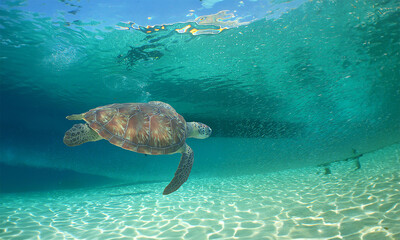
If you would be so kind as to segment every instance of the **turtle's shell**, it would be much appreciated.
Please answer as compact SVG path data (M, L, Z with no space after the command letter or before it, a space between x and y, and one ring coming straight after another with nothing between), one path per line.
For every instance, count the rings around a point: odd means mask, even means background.
M95 108L84 114L84 119L92 129L96 131L99 135L113 144L125 149L141 153L154 155L175 153L185 142L186 136L186 122L183 117L176 112L173 108L168 105L145 103L125 103L123 104L113 104Z

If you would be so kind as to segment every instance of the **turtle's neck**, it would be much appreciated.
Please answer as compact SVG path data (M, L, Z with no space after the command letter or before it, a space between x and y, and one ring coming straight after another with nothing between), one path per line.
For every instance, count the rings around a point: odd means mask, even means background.
M196 130L196 126L195 128L194 122L187 122L186 125L186 132L187 136L185 137L190 138L194 138L197 131Z

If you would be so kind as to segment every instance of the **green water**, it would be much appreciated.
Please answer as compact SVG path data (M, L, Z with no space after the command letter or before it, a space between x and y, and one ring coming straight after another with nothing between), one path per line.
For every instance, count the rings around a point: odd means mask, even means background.
M193 170L203 174L209 170L209 164L233 165L224 170L226 174L242 172L267 172L272 164L278 169L323 163L354 156L354 149L359 153L368 152L399 141L400 95L398 5L396 1L371 2L365 1L323 1L306 3L274 19L261 19L248 25L226 30L217 35L203 35L179 34L172 30L147 35L139 31L118 31L112 26L104 27L100 20L67 24L61 19L55 19L14 9L2 8L1 38L1 89L2 161L32 165L68 168L103 175L136 175L130 169L152 170L155 165L146 160L134 162L133 158L146 159L104 144L89 144L76 150L66 149L60 140L71 124L64 119L66 115L84 112L94 107L117 102L144 102L155 100L168 102L188 121L201 121L213 127L213 138L203 142L193 141L193 146L203 162ZM160 157L160 174L170 171L169 158ZM118 169L104 172L102 166L114 162L113 158L121 159ZM152 57L138 57L143 52ZM244 163L250 168L236 168ZM85 151L85 158L79 157Z
M166 30L150 34L135 30L117 31L118 22L111 23L96 19L70 22L60 14L56 17L22 10L17 2L2 1L0 5L0 188L3 214L0 224L0 238L66 238L91 239L99 234L117 229L117 235L103 235L108 238L129 237L206 239L211 237L233 239L239 230L247 230L236 238L253 239L287 239L316 237L320 239L343 237L350 239L375 239L366 234L377 232L378 239L398 239L398 208L398 144L400 140L400 6L398 1L326 1L307 1L296 8L212 35L179 34L174 29L182 28L186 23L169 24ZM64 118L68 115L85 112L94 107L114 103L155 101L168 102L188 121L204 122L213 129L213 137L202 140L191 139L186 142L194 149L195 162L189 179L173 198L162 198L162 190L172 177L179 163L179 155L161 156L145 156L118 148L103 140L68 149L62 142L63 134L74 124ZM327 207L309 212L301 207L325 206L311 204L314 199L299 200L307 191L296 196L298 180L309 176L306 181L334 187L330 193L315 190ZM122 181L135 187L97 189L88 183ZM351 223L365 218L367 222L355 232L340 230L340 223ZM352 165L336 177L334 168L327 170L321 164L335 162ZM269 194L278 194L269 201L278 211L272 210L272 218L266 216ZM328 233L319 235L306 226L319 225ZM111 226L99 226L103 219L108 224L126 224L128 229ZM364 159L359 170L353 173L356 159ZM335 202L352 202L334 209L328 208ZM289 214L299 208L299 218L307 220L298 221ZM292 196L294 204L284 202L285 194ZM386 153L374 154L378 150L392 145ZM365 194L365 202L350 200ZM377 163L388 164L383 168L372 170ZM177 225L175 233L165 230L172 227L167 224ZM284 192L270 190L269 182ZM285 191L285 178L293 176ZM14 193L22 191L42 190L46 192ZM207 215L217 209L223 209L214 216ZM81 195L85 191L92 191L93 196ZM51 228L58 220L61 216L61 225ZM341 216L324 216L332 211ZM81 217L88 216L88 220L69 220ZM306 185L309 189L317 189L319 185ZM347 179L342 188L338 179ZM118 197L124 204L115 206ZM364 171L365 163L374 162ZM248 202L248 207L234 205ZM205 203L205 210L195 207ZM375 204L368 210L364 204ZM34 207L22 204L33 202ZM73 190L58 190L64 188L77 188ZM384 218L385 224L375 220ZM228 196L226 200L219 199L224 195ZM172 204L180 201L188 204Z

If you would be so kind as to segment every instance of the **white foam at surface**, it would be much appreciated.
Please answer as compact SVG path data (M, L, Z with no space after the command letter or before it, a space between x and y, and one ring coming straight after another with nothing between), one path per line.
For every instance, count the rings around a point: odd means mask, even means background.
M324 175L324 167L313 167L277 172L266 175L253 175L225 178L191 178L176 193L166 196L160 194L167 183L154 183L125 186L116 186L71 190L17 194L2 194L0 201L0 239L180 239L366 239L400 239L400 145L397 144L360 157L361 169L356 170L355 162L350 161L330 164L331 174Z

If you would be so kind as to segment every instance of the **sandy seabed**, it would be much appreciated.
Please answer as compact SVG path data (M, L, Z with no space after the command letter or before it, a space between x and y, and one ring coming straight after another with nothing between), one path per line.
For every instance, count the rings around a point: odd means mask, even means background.
M265 175L258 175L224 178L200 179L192 178L176 193L166 196L161 195L166 182L67 190L18 194L3 194L0 198L0 239L197 239L368 239L374 240L393 239L400 239L400 143L363 156L359 160L362 166L358 170L353 160L334 163L328 166L332 174L326 174L325 167L314 167L278 172Z

